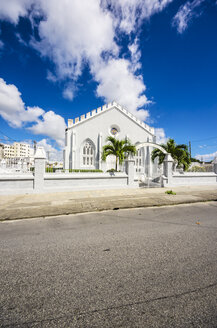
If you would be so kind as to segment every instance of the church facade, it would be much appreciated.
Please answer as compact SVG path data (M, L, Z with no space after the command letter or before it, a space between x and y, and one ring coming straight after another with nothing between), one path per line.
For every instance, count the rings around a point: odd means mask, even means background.
M71 119L68 120L68 126L65 132L64 166L65 170L72 169L83 169L92 170L97 169L105 171L115 167L114 165L115 159L110 155L104 163L102 160L102 148L107 143L105 139L109 136L112 136L121 140L127 138L135 145L144 142L155 142L156 140L154 129L138 119L124 108L115 102L113 102L87 113L79 118ZM135 172L143 174L151 173L156 169L155 166L151 161L150 155L152 150L151 147L138 149L136 156L134 157L135 163Z

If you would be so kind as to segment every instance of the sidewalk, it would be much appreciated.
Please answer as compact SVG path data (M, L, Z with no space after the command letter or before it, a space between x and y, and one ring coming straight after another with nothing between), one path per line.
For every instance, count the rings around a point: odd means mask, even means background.
M177 194L175 195L168 195L164 193L168 188L121 189L105 190L79 191L41 194L11 195L4 196L0 195L0 221L26 218L30 218L71 214L107 210L129 208L158 206L171 205L187 203L191 203L217 200L217 186L187 186L185 187L175 187L171 189Z

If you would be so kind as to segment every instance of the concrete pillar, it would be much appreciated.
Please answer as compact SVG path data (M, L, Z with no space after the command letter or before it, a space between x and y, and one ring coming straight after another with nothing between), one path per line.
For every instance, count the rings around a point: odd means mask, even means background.
M66 129L65 132L65 142L64 157L64 168L65 170L69 170L69 160L70 144L70 140L69 136L70 134L68 129Z
M215 157L213 162L214 168L214 173L216 173L217 175L217 157Z
M168 154L165 156L164 163L164 174L167 178L167 184L171 184L172 182L172 173L173 163L174 161L170 154Z
M98 167L101 171L102 167L102 158L101 160L102 154L102 132L100 132L98 136L98 162L99 160L98 165Z
M69 166L70 169L80 168L80 163L77 163L76 160L77 160L76 157L76 132L74 131L72 132L71 141L71 152L72 150L71 158L71 162Z
M2 159L1 163L1 167L2 169L6 169L6 160L4 159Z
M128 176L128 185L133 185L134 183L134 167L135 161L132 159L127 159L126 162L126 172Z
M17 170L20 171L21 171L22 167L22 163L20 159L17 164Z
M22 167L24 172L27 172L28 168L27 170L27 163L25 159L23 162L23 166Z
M44 186L44 182L45 166L46 155L43 147L38 147L35 154L34 161L35 159L34 174L34 190L39 192L43 190Z

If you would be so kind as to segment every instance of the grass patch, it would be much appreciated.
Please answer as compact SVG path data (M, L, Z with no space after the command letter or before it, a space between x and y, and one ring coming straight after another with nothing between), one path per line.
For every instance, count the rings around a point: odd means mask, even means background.
M165 190L165 194L172 195L176 195L176 193L171 190L167 190L166 192Z

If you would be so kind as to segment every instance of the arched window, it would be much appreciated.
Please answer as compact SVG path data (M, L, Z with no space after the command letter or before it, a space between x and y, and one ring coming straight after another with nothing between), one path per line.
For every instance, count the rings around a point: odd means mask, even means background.
M82 165L85 166L89 167L92 166L92 167L95 166L95 149L93 144L90 140L86 140L83 145L82 150Z

